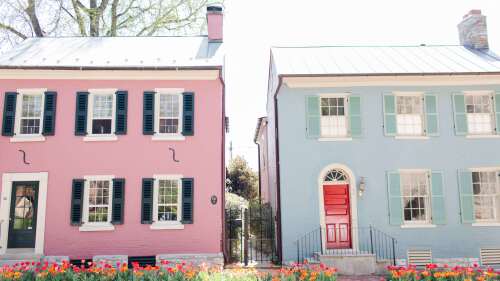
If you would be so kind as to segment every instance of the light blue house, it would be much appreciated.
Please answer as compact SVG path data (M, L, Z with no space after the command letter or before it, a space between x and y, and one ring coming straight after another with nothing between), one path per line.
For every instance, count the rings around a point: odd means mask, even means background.
M368 256L374 257L377 262L423 264L430 262L447 263L479 263L490 265L500 262L500 58L488 49L485 18L478 10L470 12L459 26L461 45L454 46L322 47L280 47L272 48L267 109L267 150L261 150L265 155L269 186L277 196L270 198L278 220L278 245L283 262L313 257L342 266L338 256L353 256L353 262L365 262Z

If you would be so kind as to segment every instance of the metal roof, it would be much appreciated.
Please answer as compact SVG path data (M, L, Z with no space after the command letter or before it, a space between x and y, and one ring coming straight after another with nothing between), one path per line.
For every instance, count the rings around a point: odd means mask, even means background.
M443 74L466 73L481 73L500 72L500 58L491 51L470 49L459 45L447 46L443 45L433 46L422 45L420 46L332 46L310 47L272 47L272 56L275 75L376 75L399 74Z
M0 68L90 68L94 69L124 68L206 68L221 67L223 63L223 57L221 49L221 43L209 43L207 36L194 36L192 37L70 37L48 38L30 38L0 56Z

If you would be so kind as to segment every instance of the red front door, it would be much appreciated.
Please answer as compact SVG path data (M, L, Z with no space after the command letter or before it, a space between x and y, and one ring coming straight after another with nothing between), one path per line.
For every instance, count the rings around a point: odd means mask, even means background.
M330 185L326 184L323 187L326 234L326 243L327 249L340 249L351 248L351 224L349 194L349 184Z

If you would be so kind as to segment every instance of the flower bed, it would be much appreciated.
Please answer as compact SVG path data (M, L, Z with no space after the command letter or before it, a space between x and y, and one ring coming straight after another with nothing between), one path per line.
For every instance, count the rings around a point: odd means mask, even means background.
M23 262L12 266L5 266L0 268L0 281L10 281L14 280L23 281L133 281L204 281L212 280L217 281L336 281L336 270L322 265L318 266L304 266L298 265L288 268L284 268L274 274L258 272L254 270L241 269L231 270L222 270L219 268L209 268L205 266L194 266L183 263L174 264L167 262L163 262L161 267L155 266L141 267L135 263L131 268L126 264L119 264L113 265L104 263L96 264L88 263L86 267L82 266L78 267L65 262L61 264L55 264L27 262Z
M435 264L428 264L425 269L419 270L412 266L406 267L389 267L388 269L389 273L387 279L389 281L415 281L419 280L424 281L500 281L500 273L491 268L484 269L476 265L469 267L464 267L460 266L450 267L446 265L439 267Z

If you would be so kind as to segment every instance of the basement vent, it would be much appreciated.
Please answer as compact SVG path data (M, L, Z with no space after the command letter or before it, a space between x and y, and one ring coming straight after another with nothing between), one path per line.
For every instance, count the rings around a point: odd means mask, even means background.
M411 265L418 267L424 267L428 264L432 263L432 253L431 249L409 249L407 252L408 264Z
M157 265L156 264L156 256L138 256L134 257L129 257L128 259L128 263L130 266L131 268L134 263L138 263L140 265L138 266L144 267L148 265L153 266Z
M480 254L481 264L484 266L492 267L496 268L500 268L500 248L481 248L480 250Z
M78 267L82 267L89 268L93 261L92 259L72 259L71 261L70 259L70 264L71 264Z

